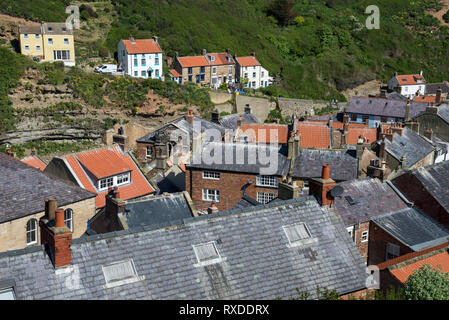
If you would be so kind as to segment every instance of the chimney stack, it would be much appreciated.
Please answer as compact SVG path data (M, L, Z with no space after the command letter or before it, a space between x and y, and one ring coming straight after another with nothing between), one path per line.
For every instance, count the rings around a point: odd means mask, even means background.
M126 206L126 202L120 199L120 193L118 187L113 187L115 188L110 188L106 196L106 204L104 214L104 219L102 227L105 232L110 232L122 230L123 228L119 220L119 215L124 215Z
M215 203L213 202L212 202L210 207L207 210L208 214L213 214L218 212L219 211Z
M411 103L410 96L407 101L405 115L405 121L409 121L410 113L410 109Z
M215 123L220 124L220 115L218 109L215 109L215 110L211 112L211 121Z
M382 88L380 95L380 97L385 98L386 98L386 95L387 91L383 89Z
M175 53L175 58L178 59L179 57L179 53L177 50Z
M442 91L441 89L437 89L436 96L436 105L439 105L441 102Z
M57 207L57 201L54 197L50 197L45 199L45 215L46 219L50 221L55 220L55 215Z
M244 111L246 115L247 114L251 114L251 109L250 104L246 104L245 107Z
M129 40L131 43L132 44L136 44L136 42L134 38L132 38L134 37L130 35Z
M243 117L244 116L240 115L237 121L237 128L240 128L242 124L243 120Z
M66 227L64 220L64 209L60 208L55 210L55 217L51 220L47 217L48 211L40 220L39 224L41 236L41 244L45 245L51 260L55 268L65 267L71 264L71 249L70 249L72 237L72 233L70 229ZM53 205L53 201L50 206L50 199L47 199L45 207L48 208Z
M202 56L206 56L207 54L207 53L206 49L202 49Z
M254 51L253 53L252 51L251 56L256 57L256 53Z
M193 125L194 119L193 111L190 107L187 112L186 119L187 122Z
M152 38L155 43L158 44L158 36L155 36L155 34Z
M393 123L391 127L391 130L393 134L396 133L402 136L403 132L404 129L400 123Z
M230 54L230 49L228 48L226 48L226 53L229 54Z
M323 165L321 178L311 179L309 182L309 195L315 195L321 203L322 206L326 206L334 204L334 199L329 192L336 186L336 182L330 178L330 168L328 164Z
M424 132L424 137L425 137L430 140L432 140L433 136L433 130L432 128L428 129L428 127Z
M299 197L300 189L297 185L296 181L292 181L292 179L289 175L288 182L287 179L283 179L283 181L279 183L278 190L278 198L282 200L287 200L294 199Z

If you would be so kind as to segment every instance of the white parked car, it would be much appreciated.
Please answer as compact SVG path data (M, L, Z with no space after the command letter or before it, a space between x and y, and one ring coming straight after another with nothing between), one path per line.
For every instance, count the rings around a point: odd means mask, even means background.
M122 70L117 68L117 65L111 64L103 64L97 67L96 67L94 71L98 73L102 73L115 74L118 72L122 72Z

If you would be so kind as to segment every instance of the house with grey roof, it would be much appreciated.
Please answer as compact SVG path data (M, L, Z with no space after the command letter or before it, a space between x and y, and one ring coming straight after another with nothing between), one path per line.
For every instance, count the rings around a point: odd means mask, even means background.
M449 161L445 161L440 163L405 171L392 180L394 184L409 200L414 202L415 206L435 220L447 228L449 228Z
M39 236L40 232L38 221L43 214L46 204L45 199L53 205L57 204L65 210L65 223L73 231L73 237L79 237L86 231L88 219L92 218L95 214L95 200L96 194L74 185L66 182L42 172L38 169L30 166L10 156L0 153L0 251L25 248L33 246L40 241Z
M363 261L346 231L338 214L329 206L322 207L313 196L276 203L165 223L71 240L69 230L63 226L61 211L57 209L55 221L44 217L40 222L44 229L42 245L23 250L0 253L0 289L18 299L62 299L66 300L125 299L182 299L186 300L227 299L281 299L298 298L298 292L310 292L310 299L315 299L317 287L337 291L341 296L365 290L367 277Z
M220 118L218 112L212 113L212 121L220 124L224 127L228 129L235 130L239 128L243 123L260 123L259 119L255 115L251 113L251 108L248 103L244 108L244 113L238 114L233 114L225 116Z
M437 137L445 142L449 142L449 104L443 104L438 107L432 106L428 106L423 113L413 118L411 123L409 125L414 131L419 132L420 135L425 136L432 140L432 137Z
M368 123L370 127L374 128L383 123L403 122L419 115L425 111L427 104L412 101L410 102L400 99L399 100L380 97L353 97L345 111L349 116L350 122L359 123Z
M106 206L102 209L91 219L89 224L90 228L86 234L97 234L130 229L164 223L171 221L181 220L198 216L197 212L189 195L187 192L174 193L168 194L169 193L153 196L148 196L124 201L120 196L120 191L117 189L111 189L106 196Z
M449 238L449 231L437 222L424 213L418 208L407 208L398 211L373 217L371 219L373 223L369 226L371 234L369 243L370 251L368 261L370 265L378 264L412 252L418 252L447 242Z
M340 195L335 198L335 209L340 215L348 232L356 245L365 262L367 262L370 254L369 247L370 232L369 232L371 220L374 217L385 214L408 208L412 203L398 190L394 186L390 181L382 182L380 179L366 178L342 182L336 185L341 189Z

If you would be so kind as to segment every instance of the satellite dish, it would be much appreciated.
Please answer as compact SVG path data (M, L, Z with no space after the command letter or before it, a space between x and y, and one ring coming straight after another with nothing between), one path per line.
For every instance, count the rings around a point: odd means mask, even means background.
M335 198L335 197L339 197L343 194L344 190L341 186L337 186L333 188L330 192L331 195Z

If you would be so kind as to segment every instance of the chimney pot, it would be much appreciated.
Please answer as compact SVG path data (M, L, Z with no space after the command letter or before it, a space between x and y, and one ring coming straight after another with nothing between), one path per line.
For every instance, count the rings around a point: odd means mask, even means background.
M210 204L212 205L207 209L209 215L210 214L217 213L219 211L215 203L214 202Z
M323 164L322 173L322 179L325 180L329 180L330 178L330 169L329 164L325 164L324 166Z
M56 211L56 216L55 227L57 228L61 228L65 227L64 216L64 209L60 208L59 207Z

